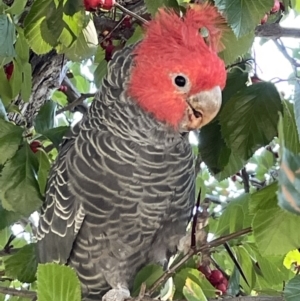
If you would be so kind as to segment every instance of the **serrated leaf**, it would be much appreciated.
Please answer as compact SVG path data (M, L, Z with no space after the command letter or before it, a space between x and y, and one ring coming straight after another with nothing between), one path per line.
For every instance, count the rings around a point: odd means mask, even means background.
M22 128L2 119L0 119L0 154L1 152L0 161L0 165L3 165L7 160L13 156L19 147L21 143L23 138L22 136L23 132Z
M136 296L139 294L141 285L145 282L146 288L149 288L161 275L162 277L163 271L162 266L154 264L150 264L140 270L135 277L132 292L132 296Z
M70 127L68 126L62 126L54 128L53 128L43 132L43 136L47 137L54 145L58 150L60 144L62 140L64 135L70 130Z
M0 197L4 208L27 216L40 207L42 203L42 199L39 190L38 184L36 179L36 175L38 168L38 162L36 157L35 157L28 144L24 144L4 166L0 179L0 188L1 186Z
M50 168L51 165L48 157L43 151L39 150L38 150L36 154L38 158L39 163L38 176L38 182L41 195L44 195L45 190L48 176Z
M219 219L218 224L215 235L220 236L235 232L251 226L252 219L249 215L249 211L248 206L249 208L250 194L244 194L230 201L225 210Z
M299 174L300 166L300 156L292 153L288 149L284 148L282 154L282 156L279 173L279 185L278 198L279 204L282 208L294 213L300 214L300 172Z
M251 32L239 38L236 37L232 30L228 27L223 32L221 41L224 46L224 50L219 53L219 57L225 62L225 65L229 65L235 62L239 56L242 56L248 52L248 51L251 47L254 41L255 36L253 32Z
M295 215L285 211L284 211L278 207L276 208L272 208L268 210L259 210L254 217L252 225L254 237L257 245L262 256L267 255L273 256L274 255L284 255L288 252L299 247L300 243L300 232L294 231L299 225L299 217Z
M70 267L53 263L46 264L39 264L37 271L37 296L39 301L50 301L48 300L63 301L69 300L76 301L81 301L81 292L80 283L75 271Z
M15 49L14 49L13 45L15 41L15 27L12 21L7 15L3 14L4 15L0 15L0 58L7 57L15 57L16 55Z
M254 31L255 27L260 23L260 21L267 11L268 13L273 6L275 0L257 0L253 1L245 0L215 0L215 4L218 8L218 9L224 13L226 17L229 24L237 37L241 37L249 33Z
M34 121L35 130L39 133L43 133L48 130L53 128L54 126L54 122L55 112L57 105L56 103L50 100L43 105L38 113Z
M27 40L30 46L36 54L44 54L48 52L57 44L57 40L53 37L52 33L47 26L46 19L48 12L49 7L52 5L53 1L51 0L40 0L34 2L30 10L25 19L24 24L24 33Z
M277 135L277 125L279 118L278 112L282 111L282 104L278 92L273 84L264 82L262 83L257 83L237 92L225 105L220 114L219 120L220 120L222 135L226 143L235 155L238 155L241 159L248 160L254 153L257 149L269 143Z
M36 280L37 261L36 254L36 244L32 243L23 247L16 253L6 258L4 262L5 264L5 275L12 278L17 279L22 282L30 283Z
M3 208L1 204L1 199L0 201L0 230L2 230L7 227L18 221L21 217L21 214L11 211L9 211Z
M297 301L299 300L300 292L300 275L297 275L287 283L284 288L284 297L286 301Z

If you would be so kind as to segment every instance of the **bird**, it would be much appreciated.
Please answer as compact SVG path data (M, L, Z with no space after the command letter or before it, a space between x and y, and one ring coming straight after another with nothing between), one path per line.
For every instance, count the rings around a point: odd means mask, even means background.
M194 157L188 138L188 132L199 129L215 118L221 106L222 92L226 82L226 71L224 63L217 54L222 47L223 20L214 6L207 4L192 5L182 16L172 9L162 8L144 27L144 36L142 40L115 52L108 66L108 70L88 111L63 139L58 155L49 173L44 203L41 209L37 235L38 259L40 263L54 262L71 266L76 272L80 280L83 300L121 301L129 297L135 275L143 267L150 263L159 263L164 265L177 250L180 239L184 236L194 206L195 188Z

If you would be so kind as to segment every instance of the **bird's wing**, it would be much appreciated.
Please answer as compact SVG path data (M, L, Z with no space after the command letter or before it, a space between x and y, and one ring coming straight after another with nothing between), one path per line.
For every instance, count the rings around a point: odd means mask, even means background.
M83 207L77 202L75 196L70 193L68 187L69 178L68 175L66 161L66 155L74 146L74 138L72 137L74 133L70 133L63 142L58 156L54 165L53 165L49 175L45 202L42 208L37 234L38 245L38 254L39 262L49 262L66 263L70 255L74 241L83 221L85 215Z

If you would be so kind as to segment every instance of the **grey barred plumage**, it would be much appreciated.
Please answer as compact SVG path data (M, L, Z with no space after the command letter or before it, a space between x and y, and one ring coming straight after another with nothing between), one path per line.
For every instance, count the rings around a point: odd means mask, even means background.
M187 139L187 135L182 135L171 127L156 120L151 114L144 112L126 93L133 61L132 45L116 53L109 65L109 71L88 113L64 140L57 159L51 170L48 182L45 203L43 207L38 232L39 262L55 261L63 264L67 263L76 270L81 281L84 300L98 300L111 287L116 288L121 285L125 287L131 287L134 276L141 267L150 262L165 262L170 254L175 252L179 240L184 234L194 201L194 179L192 151Z

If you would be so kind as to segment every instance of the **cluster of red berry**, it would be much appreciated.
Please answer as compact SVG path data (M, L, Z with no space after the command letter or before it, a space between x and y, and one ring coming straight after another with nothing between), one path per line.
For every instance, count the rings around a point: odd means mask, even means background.
M110 10L115 4L115 0L83 0L86 11L94 11L98 9L98 8L106 10Z
M200 265L198 268L198 269L206 278L218 291L219 294L223 294L226 293L228 286L228 281L227 279L220 270L214 269L216 270L211 270L209 266Z
M270 14L275 14L279 12L279 10L283 11L285 10L284 6L282 2L278 0L274 0L274 4L272 8L269 13L266 13L264 17L261 20L261 24L265 24L267 21Z

